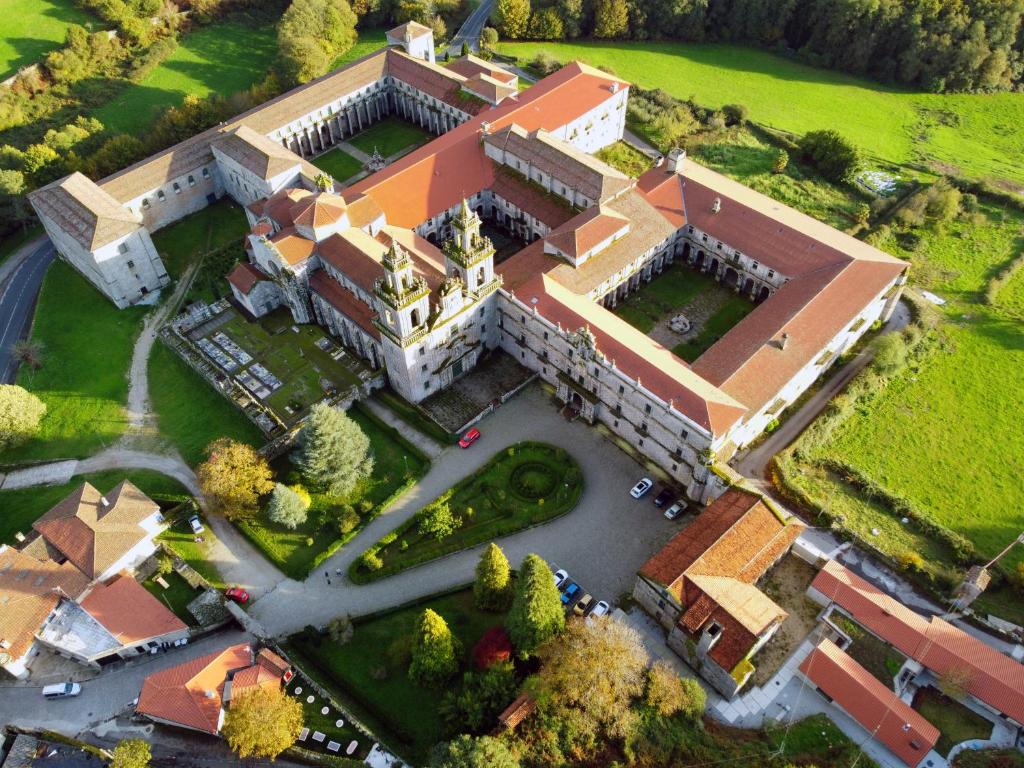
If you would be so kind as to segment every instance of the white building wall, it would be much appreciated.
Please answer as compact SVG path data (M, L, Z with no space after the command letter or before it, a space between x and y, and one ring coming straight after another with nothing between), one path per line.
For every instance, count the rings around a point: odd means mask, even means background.
M225 192L219 177L216 162L212 160L164 183L126 202L125 207L142 216L143 224L151 233L206 207L214 199L220 198Z
M600 105L552 132L556 136L587 153L593 153L621 139L625 128L626 106L629 91L628 87L614 90L609 82L609 98Z

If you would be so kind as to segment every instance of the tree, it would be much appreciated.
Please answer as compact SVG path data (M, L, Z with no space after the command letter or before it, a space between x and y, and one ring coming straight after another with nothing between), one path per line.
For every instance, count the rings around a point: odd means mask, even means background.
M564 36L569 39L574 39L580 36L582 32L583 12L583 0L557 0L557 11L563 25Z
M782 174L786 169L790 159L789 154L785 149L778 149L772 164L772 172L776 174Z
M485 49L490 50L498 43L499 39L498 31L492 27L484 27L481 32L480 39L480 46Z
M337 523L339 531L342 535L348 534L357 527L360 521L359 515L351 505L344 505L339 509Z
M350 492L358 482L371 474L374 466L369 439L356 422L343 412L322 402L311 407L310 414L299 435L299 447L295 454L294 461L305 479L312 485L322 488L334 495L344 495Z
M513 40L523 38L527 33L529 20L531 13L530 0L497 0L493 18L497 30L504 38Z
M451 535L461 524L462 520L454 515L446 497L435 501L420 511L417 516L419 532L426 536L431 536L439 541Z
M510 638L518 653L524 657L532 653L543 643L564 629L565 619L559 591L555 585L553 575L545 561L535 554L528 554L522 563L516 581L514 598L506 622Z
M295 743L303 727L303 717L302 704L297 698L286 695L280 688L258 687L243 691L232 698L221 732L230 747L242 758L274 758Z
M148 768L152 757L150 748L148 743L141 739L127 739L119 742L113 750L109 768Z
M862 162L859 150L849 141L833 130L810 131L802 137L799 144L803 157L814 165L825 178L837 183L850 183L860 169Z
M354 634L354 626L348 614L344 614L328 622L327 628L328 634L332 641L340 645L345 645L351 640Z
M440 687L457 671L459 649L457 640L452 634L443 617L430 609L426 609L421 616L415 633L409 670L410 679L416 684L427 687Z
M570 708L582 715L588 727L594 730L601 728L612 737L622 737L630 730L635 714L631 707L632 699L643 693L648 657L638 632L626 624L606 616L589 621L576 620L570 623L563 637L548 640L537 652L542 664L538 677L539 690L557 707Z
M308 494L306 500L294 490L278 482L274 487L267 510L269 519L291 530L306 522L309 503Z
M452 741L438 745L431 754L430 768L520 768L520 764L505 743L493 737L487 736L477 738L464 734Z
M512 597L512 585L510 564L502 551L493 541L482 554L476 568L476 576L473 587L475 603L479 609L490 611L503 611L510 605Z
M430 25L435 42L440 42L447 39L447 26L443 18L439 15L435 14L430 21Z
M742 124L747 118L748 111L745 106L737 104L727 104L722 107L721 111L725 117L726 125L731 126Z
M337 57L350 49L357 39L356 27L357 17L346 0L294 0L281 18L278 29L279 68L285 82L290 84L305 82L326 73Z
M564 26L558 11L555 7L549 7L535 11L532 15L529 24L529 38L545 40L559 40L564 38Z
M461 47L460 52L460 56L466 56L470 53L470 49L468 41L464 40Z
M973 675L971 669L965 666L951 666L939 673L937 682L940 690L947 696L954 699L962 698L966 693L970 685Z
M220 438L207 447L207 460L197 467L196 474L202 492L214 510L221 512L230 519L235 519L253 516L257 510L258 497L273 490L272 473L267 461L250 446L227 438Z
M486 631L474 647L472 653L475 665L479 669L485 669L495 664L503 663L510 660L512 651L511 642L504 627L496 626Z
M0 451L16 446L35 435L38 431L41 420L47 409L46 405L35 395L18 385L0 384Z
M27 366L32 370L37 370L42 367L45 346L42 342L36 339L24 339L18 341L13 348L13 353L18 362Z
M172 558L165 554L158 556L157 561L156 573L161 576L169 575L174 569L174 563Z
M493 665L482 671L464 673L461 686L450 690L443 696L439 708L440 715L453 733L463 732L480 733L493 727L497 717L515 698L518 686L514 667L510 662Z
M680 678L666 660L659 660L652 665L648 672L646 700L661 716L670 716L681 712L689 719L696 720L703 714L706 704L706 693L697 680L690 678Z
M625 0L597 0L594 12L594 36L603 39L612 39L624 37L628 28L628 7Z

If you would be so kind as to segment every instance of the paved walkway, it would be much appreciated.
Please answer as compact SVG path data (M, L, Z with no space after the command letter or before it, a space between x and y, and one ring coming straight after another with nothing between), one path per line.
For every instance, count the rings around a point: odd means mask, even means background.
M444 446L417 430L395 415L393 411L372 397L364 399L360 402L383 421L398 430L404 438L416 446L433 460L452 446Z
M680 525L666 520L648 500L632 501L627 492L643 471L636 463L589 424L566 422L540 386L531 385L480 423L482 438L468 450L450 448L440 454L425 477L394 505L302 583L287 579L253 605L251 611L273 635L288 634L308 624L320 625L342 613L361 614L404 603L411 599L470 581L483 545L363 586L352 585L344 575L361 552L452 485L484 464L497 452L520 440L535 439L563 447L581 464L586 486L577 508L557 520L501 539L501 546L514 565L530 552L538 553L555 567L566 567L576 581L596 598L614 601L632 588L636 570ZM324 574L329 572L332 582L329 586Z
M12 382L15 369L13 354L14 346L22 337L31 322L33 308L46 271L56 256L55 252L47 237L41 236L26 243L7 259L0 267L0 382Z

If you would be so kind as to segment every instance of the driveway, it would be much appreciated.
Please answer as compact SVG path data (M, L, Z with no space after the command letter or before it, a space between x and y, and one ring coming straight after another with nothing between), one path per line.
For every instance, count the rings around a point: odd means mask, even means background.
M303 583L285 579L250 610L271 635L285 635L310 624L320 625L343 612L357 615L390 607L473 579L474 569L483 545L403 572L368 585L356 586L334 572L340 568L343 575L361 552L460 479L472 473L503 448L523 440L541 440L564 448L580 463L586 485L578 507L558 520L497 540L515 567L527 553L539 553L553 568L564 567L581 586L599 599L614 601L632 588L636 571L682 524L666 520L648 499L633 501L627 491L643 473L640 466L592 427L584 423L566 423L549 397L534 383L479 424L483 437L467 451L450 446L436 458L430 472L400 500ZM331 575L331 585L326 584L325 571Z
M55 252L48 238L42 237L31 241L10 257L0 274L0 382L8 383L12 381L16 367L13 363L13 349L30 323L34 304L47 269L55 257Z
M493 9L495 0L481 0L480 4L469 16L452 39L448 48L450 55L457 56L461 54L461 47L464 42L468 43L471 50L479 50L479 40L482 29L486 24Z

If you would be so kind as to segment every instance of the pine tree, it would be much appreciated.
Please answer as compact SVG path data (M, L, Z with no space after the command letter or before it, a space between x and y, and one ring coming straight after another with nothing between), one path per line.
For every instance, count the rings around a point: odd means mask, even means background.
M535 554L529 554L524 560L518 573L512 605L506 622L510 637L518 653L523 657L533 653L537 647L564 628L565 620L559 592L555 585L553 575L545 561Z
M292 530L306 522L309 502L303 499L301 495L294 490L278 482L274 488L267 509L267 513L270 520Z
M421 616L416 630L409 673L410 679L418 685L429 687L440 687L458 670L458 641L452 634L443 617L430 609L426 609Z
M311 412L299 436L299 447L294 456L294 460L307 482L334 495L344 495L351 491L357 483L372 473L373 463L369 440L358 424L344 413L323 403L318 403L311 408Z
M493 541L482 554L476 568L476 577L473 588L476 607L487 611L502 611L508 608L512 597L512 586L510 566L506 557L500 548Z

